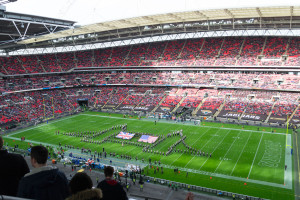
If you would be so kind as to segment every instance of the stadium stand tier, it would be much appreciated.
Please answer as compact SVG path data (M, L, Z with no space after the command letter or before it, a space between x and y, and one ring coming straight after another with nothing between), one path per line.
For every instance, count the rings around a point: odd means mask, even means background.
M104 49L52 54L5 57L0 58L0 63L1 67L0 72L7 75L34 73L57 72L65 72L74 68L93 67L98 67L139 66L235 66L239 65L246 66L299 66L299 38L295 37L226 37L222 38L211 38L191 39L161 42L156 42L144 44L116 47Z

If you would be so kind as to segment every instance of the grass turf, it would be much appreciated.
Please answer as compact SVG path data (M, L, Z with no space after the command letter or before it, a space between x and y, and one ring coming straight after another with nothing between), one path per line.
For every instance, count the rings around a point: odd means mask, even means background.
M152 169L149 171L149 175L180 182L212 188L271 199L294 199L294 192L291 190L253 183L248 183L244 185L245 181L229 179L211 175L199 174L198 171L207 172L236 177L247 178L252 180L264 181L279 184L284 184L285 146L286 137L285 135L286 129L275 129L259 127L261 131L257 131L258 127L252 126L243 126L228 124L222 124L207 122L203 122L201 126L166 123L158 122L156 126L152 121L138 120L135 117L123 119L121 115L103 113L87 112L83 114L69 117L59 120L13 133L10 137L20 138L24 136L32 142L37 143L41 142L56 145L60 142L64 145L72 145L76 147L82 147L89 148L93 151L101 151L103 147L108 152L131 155L140 159L146 159L159 160L170 168L164 168L164 174L154 174ZM81 142L79 138L61 135L55 135L55 131L66 132L97 131L106 129L116 125L126 123L128 126L127 131L150 133L164 135L177 130L183 129L183 135L188 136L185 140L186 144L195 148L212 154L211 158L204 156L197 156L189 154L177 153L173 153L168 156L164 156L156 154L143 152L141 147L133 145L123 145L120 143L114 143L108 142L99 145ZM167 139L152 149L158 151L166 151L174 143L180 139L179 135ZM112 130L94 139L95 140L100 140L114 133L119 132L119 130ZM183 172L180 174L174 174L173 167L177 167ZM194 170L194 173L191 171L186 179L185 169ZM175 148L181 150L187 149L181 144ZM10 144L15 144L11 139L4 139ZM137 142L138 138L133 138L131 141ZM29 144L23 142L24 147ZM275 133L271 133L272 129Z

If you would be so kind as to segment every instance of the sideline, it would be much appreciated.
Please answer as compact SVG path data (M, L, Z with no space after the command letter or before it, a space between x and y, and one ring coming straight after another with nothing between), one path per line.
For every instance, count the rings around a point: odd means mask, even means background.
M229 130L234 130L241 131L241 130L241 129L230 128L219 127L198 125L197 126L189 124L178 124L176 125L181 125L197 127L202 127L213 128ZM98 117L107 118L111 118L127 120L138 120L136 119L131 119L119 117L103 116L99 115L85 114L79 114L82 115ZM281 135L286 135L286 133L279 133L275 132L273 133L265 131L246 130L243 130L243 128L242 131L248 132L253 132L264 133ZM173 124L177 124L175 123L165 122L163 121L159 121L159 123ZM152 122L152 121L147 119L143 119L140 121L145 121Z
M287 168L284 172L284 184L288 187L292 187L293 176L292 175L292 162L291 147L292 143L291 145L291 135L289 135L291 134L287 135L287 145L289 145L289 146L285 148L285 164L287 167Z
M47 123L45 122L37 126L35 126L23 129L9 134L6 135L8 136L12 136L26 131L41 127L47 125L55 123L68 119L73 118L81 115L73 115L62 119L51 121L53 122Z

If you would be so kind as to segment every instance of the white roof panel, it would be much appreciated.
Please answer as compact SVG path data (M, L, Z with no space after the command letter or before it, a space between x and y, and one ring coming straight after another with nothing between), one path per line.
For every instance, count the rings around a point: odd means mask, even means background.
M241 8L219 9L190 11L171 13L154 15L124 19L98 23L82 26L77 28L40 36L36 38L26 39L18 43L21 44L26 44L50 40L68 36L85 34L98 32L109 31L127 28L152 25L159 24L163 24L185 22L189 22L205 20L215 20L228 19L235 18L233 19L247 18L270 17L281 17L296 16L300 16L300 6L286 6L282 7L276 6L278 7L263 7Z

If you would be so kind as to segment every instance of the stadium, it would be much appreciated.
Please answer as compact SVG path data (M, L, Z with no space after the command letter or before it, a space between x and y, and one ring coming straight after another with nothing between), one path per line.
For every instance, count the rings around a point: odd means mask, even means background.
M194 199L249 199L300 200L299 177L300 88L300 6L295 0L287 3L276 1L266 4L254 2L243 5L225 4L210 6L195 6L188 0L186 9L166 9L146 15L141 12L137 15L121 14L116 19L108 18L102 21L98 18L85 24L78 23L76 18L66 20L62 17L39 16L33 8L31 14L9 11L10 6L21 4L21 0L0 0L0 135L3 139L3 150L22 155L30 166L30 150L35 146L45 146L49 151L48 163L65 172L67 178L75 176L77 170L85 170L91 177L96 188L95 177L104 177L103 173L105 166L112 166L129 199L184 199L186 195L194 194ZM0 194L5 200L16 196L26 199L33 199L25 196L7 194L0 189ZM77 1L64 2L65 12L70 9ZM141 180L135 185L135 179ZM221 1L213 0L210 4Z

